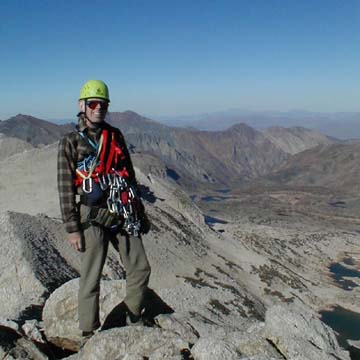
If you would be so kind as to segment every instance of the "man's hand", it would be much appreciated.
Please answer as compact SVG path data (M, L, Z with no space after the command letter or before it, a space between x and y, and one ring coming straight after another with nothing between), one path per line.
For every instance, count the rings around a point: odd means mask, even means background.
M150 231L151 225L151 224L145 212L142 215L141 219L141 223L140 232L142 234L146 234Z
M68 240L71 246L72 247L76 250L79 251L83 251L82 240L82 234L83 233L79 232L68 233Z

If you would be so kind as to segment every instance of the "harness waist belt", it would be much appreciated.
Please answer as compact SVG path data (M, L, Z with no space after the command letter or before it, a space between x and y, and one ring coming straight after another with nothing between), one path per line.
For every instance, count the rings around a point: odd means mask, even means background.
M107 197L105 196L104 196L95 202L92 200L90 200L88 196L84 195L80 195L80 204L91 207L95 206L98 208L107 208L107 204L106 201Z

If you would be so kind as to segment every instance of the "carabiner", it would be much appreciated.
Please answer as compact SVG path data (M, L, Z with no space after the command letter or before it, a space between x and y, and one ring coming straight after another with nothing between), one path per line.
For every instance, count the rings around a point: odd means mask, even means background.
M85 193L87 194L92 192L92 178L84 178L83 181L82 188L84 192ZM88 187L86 184L88 181Z
M108 181L108 185L111 186L112 184L111 174L109 172L107 175Z
M115 209L114 203L110 197L107 200L107 206L110 213L115 213L116 211L116 207Z
M101 190L105 191L106 189L107 191L108 185L107 183L104 175L101 175L101 178L98 173L96 175L99 181L99 183Z

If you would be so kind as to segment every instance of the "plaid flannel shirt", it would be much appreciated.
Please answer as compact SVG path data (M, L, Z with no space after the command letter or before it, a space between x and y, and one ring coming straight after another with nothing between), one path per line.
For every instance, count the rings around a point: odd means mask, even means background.
M102 128L96 129L86 128L80 120L77 132L76 130L66 135L60 140L58 150L57 176L59 197L62 216L66 231L69 233L80 231L80 221L76 199L76 195L81 193L81 189L77 189L74 185L74 181L76 177L76 170L78 161L81 161L94 152L94 150L87 140L80 136L79 131L82 131L88 138L97 143L100 138L102 130L106 128L110 131L115 132L117 141L121 148L126 158L121 164L121 168L125 166L129 174L129 182L136 184L135 174L128 150L122 134L120 130L105 123Z

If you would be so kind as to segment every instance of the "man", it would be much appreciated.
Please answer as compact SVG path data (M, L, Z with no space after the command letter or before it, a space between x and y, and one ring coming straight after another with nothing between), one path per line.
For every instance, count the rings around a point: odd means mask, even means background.
M144 249L140 233L148 231L146 218L143 206L138 194L134 169L122 134L119 129L112 127L104 121L110 101L107 84L99 80L89 80L80 90L78 122L77 130L65 135L59 143L58 160L58 186L61 210L70 245L81 254L81 266L78 299L79 326L84 337L92 336L94 330L100 327L99 308L100 278L105 261L109 242L115 243L126 271L126 295L124 302L128 310L127 317L127 324L140 323L142 306L150 275L150 267ZM76 203L76 195L80 195L80 202Z

